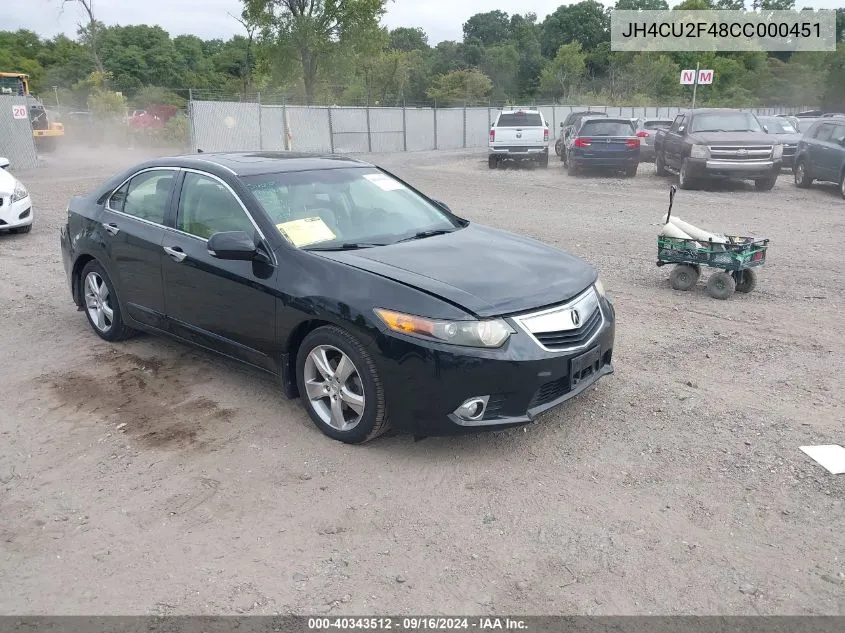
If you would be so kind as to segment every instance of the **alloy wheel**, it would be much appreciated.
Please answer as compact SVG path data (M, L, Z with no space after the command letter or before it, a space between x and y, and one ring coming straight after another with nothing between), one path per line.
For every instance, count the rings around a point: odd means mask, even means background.
M805 176L805 170L804 163L802 162L795 167L794 177L795 183L799 186L803 184Z
M305 361L303 373L305 391L313 409L324 423L340 431L348 431L356 427L361 420L365 409L365 401L363 385L360 375L352 360L338 348L330 345L318 345L311 350Z
M104 333L107 332L112 328L114 316L114 311L112 306L110 293L107 285L102 277L96 272L92 271L86 276L84 288L86 309L93 325L100 331Z

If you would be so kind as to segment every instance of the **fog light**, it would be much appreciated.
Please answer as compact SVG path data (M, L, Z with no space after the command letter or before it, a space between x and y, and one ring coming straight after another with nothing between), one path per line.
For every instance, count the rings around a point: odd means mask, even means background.
M476 421L481 419L484 415L489 398L489 396L483 396L479 397L474 397L467 400L458 407L454 412L456 416L464 420Z

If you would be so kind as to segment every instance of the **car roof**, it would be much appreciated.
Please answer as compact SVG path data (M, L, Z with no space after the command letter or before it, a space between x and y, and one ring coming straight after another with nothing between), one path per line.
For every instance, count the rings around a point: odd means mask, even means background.
M623 122L631 124L637 120L631 118L623 117L608 117L605 115L603 116L594 116L584 117L581 122L582 124L593 121L610 122Z
M144 168L170 166L199 169L208 171L210 164L237 176L247 176L272 173L335 169L351 167L373 167L372 164L347 156L296 152L281 152L260 151L256 152L224 152L204 153L158 158L144 164Z
M686 115L695 114L730 114L743 113L752 114L752 113L738 109L728 108L697 108L694 110L687 110L681 113Z

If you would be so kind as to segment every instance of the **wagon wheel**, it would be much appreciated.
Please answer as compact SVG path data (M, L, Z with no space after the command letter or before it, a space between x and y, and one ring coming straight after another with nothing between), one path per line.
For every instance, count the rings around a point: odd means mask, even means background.
M736 283L733 276L726 272L719 272L711 275L708 280L707 285L707 290L711 297L718 299L724 300L730 297L734 292L736 288Z
M736 292L748 293L752 292L756 287L757 283L757 273L752 269L745 269L747 270L734 271L733 276L736 283Z
M691 265L683 264L675 266L670 275L670 283L673 289L683 291L687 291L693 288L698 281L700 272Z

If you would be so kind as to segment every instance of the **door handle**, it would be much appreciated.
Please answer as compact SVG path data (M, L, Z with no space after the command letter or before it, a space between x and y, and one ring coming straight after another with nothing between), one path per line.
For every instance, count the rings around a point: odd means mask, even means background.
M106 231L113 235L117 235L120 230L115 223L103 223L102 225Z
M187 254L182 251L180 247L169 247L166 246L162 248L176 263L182 262L186 258Z

